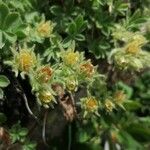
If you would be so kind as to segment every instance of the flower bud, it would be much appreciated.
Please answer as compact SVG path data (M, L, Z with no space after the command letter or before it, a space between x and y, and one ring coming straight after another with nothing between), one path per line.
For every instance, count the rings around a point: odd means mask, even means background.
M54 98L52 94L50 93L52 92L46 91L42 91L38 93L38 98L42 104L48 104L52 102Z
M38 73L39 78L42 82L47 83L50 79L52 76L52 72L53 74L52 68L48 66L43 66L45 67L40 68L37 73Z
M50 36L52 33L54 26L54 24L50 21L45 21L47 22L42 22L38 25L37 29L37 33L38 32L40 36L45 38L50 37Z
M94 73L94 67L91 62L87 62L80 65L80 71L88 77L91 77Z
M105 105L104 103L106 110L106 111L111 112L112 112L112 111L115 107L115 106L112 102L111 100L107 99L105 101Z

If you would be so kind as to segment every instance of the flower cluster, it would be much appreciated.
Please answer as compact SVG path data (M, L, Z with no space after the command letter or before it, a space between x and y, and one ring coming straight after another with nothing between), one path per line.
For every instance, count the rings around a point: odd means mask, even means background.
M113 62L117 68L121 69L122 70L141 71L140 70L147 67L150 67L150 54L146 51L142 50L142 46L144 46L147 42L147 41L144 36L138 33L134 33L136 34L130 34L132 35L125 40L126 41L123 47L114 49L111 54L110 57L110 62Z
M46 108L48 108L49 105L52 106L52 102L56 102L54 97L55 93L54 92L49 84L49 82L52 78L53 70L49 65L42 65L39 57L35 55L34 50L33 48L30 48L26 45L24 45L23 48L19 48L19 49L18 53L13 46L12 50L13 56L12 60L6 61L7 64L12 66L12 69L15 73L17 77L20 72L20 74L24 79L26 74L29 77L32 88L32 91L36 94L38 102L38 103Z
M48 106L52 106L53 102L56 102L56 96L60 96L61 94L54 90L54 85L59 84L57 85L62 85L62 89L71 93L75 93L77 91L78 87L82 85L83 84L88 85L89 81L85 80L87 78L92 81L95 77L96 69L92 64L90 60L85 60L82 53L75 51L75 48L71 48L74 46L67 47L69 48L60 52L60 59L61 57L59 64L49 65L51 64L43 64L42 60L39 55L36 56L34 52L33 48L28 48L27 44L22 48L18 50L20 51L15 51L15 48L12 48L13 56L12 60L7 64L11 65L14 71L16 72L17 77L19 72L24 78L26 77L21 74L24 74L28 76L32 87L32 91L36 94L38 104L43 106L46 108L50 107ZM96 100L92 99L88 100L86 104L87 106L87 111L92 111L98 109ZM41 28L45 28L48 24L47 23L39 26L39 31L42 31L44 37L44 33L48 31Z
M67 91L71 94L74 94L82 85L87 86L87 97L81 98L80 105L83 111L83 118L93 114L99 117L99 110L103 109L109 113L115 109L117 105L121 106L124 101L125 97L124 93L121 91L117 91L114 95L110 97L106 97L105 101L101 101L102 97L92 95L89 91L89 87L99 79L98 82L101 82L101 78L103 80L98 73L96 67L92 64L91 60L86 60L83 55L83 53L77 52L73 46L69 46L67 50L63 49L60 53L60 60L59 64L49 65L51 64L44 64L41 59L39 55L35 55L33 48L29 48L26 44L22 49L21 47L17 53L13 47L12 49L13 55L13 59L9 62L14 62L10 64L15 72L20 73L25 73L29 78L33 93L36 95L38 104L46 108L53 107L53 103L57 103L56 97L62 97L65 91ZM56 85L61 85L61 88L59 90L53 87ZM139 41L140 45L143 43Z

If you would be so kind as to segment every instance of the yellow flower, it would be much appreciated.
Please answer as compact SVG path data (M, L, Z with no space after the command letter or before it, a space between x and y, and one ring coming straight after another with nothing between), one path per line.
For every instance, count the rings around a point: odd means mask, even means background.
M50 93L52 92L47 91L43 91L38 94L38 98L41 102L43 104L48 104L54 100L54 98L52 94Z
M51 36L49 35L51 35L53 31L54 25L51 21L45 21L47 22L42 22L38 25L37 29L37 33L38 32L40 36L46 38Z
M18 65L18 69L21 71L27 72L35 65L36 61L36 57L34 53L27 49L21 49L19 53L17 55L15 61L16 59L16 64Z
M81 107L84 111L83 116L84 118L88 115L94 114L98 116L100 116L98 111L99 105L99 103L96 98L95 98L91 96L84 98L81 99Z
M111 101L112 100L106 99L105 102L105 104L104 104L107 111L110 112L112 111L115 106Z
M78 52L66 51L64 54L63 58L62 58L64 63L68 65L72 65L76 64L79 60L79 53Z
M38 73L39 78L42 82L47 83L50 79L52 76L52 72L53 74L52 68L48 66L43 66L43 67L39 69L37 73Z
M136 54L140 51L141 46L142 46L147 42L144 36L140 35L137 35L133 36L132 42L131 40L125 47L125 49L127 53Z
M80 67L81 72L85 74L87 77L91 77L93 75L94 71L94 66L90 63L92 62L88 62L81 64Z
M136 54L140 51L140 47L139 46L138 41L133 41L129 43L128 43L126 47L125 48L125 49L127 53Z
M87 111L93 111L98 109L98 104L97 100L93 97L87 97L85 100L85 104L84 104Z
M116 91L114 95L114 99L117 104L122 104L124 101L126 97L126 96L123 91Z

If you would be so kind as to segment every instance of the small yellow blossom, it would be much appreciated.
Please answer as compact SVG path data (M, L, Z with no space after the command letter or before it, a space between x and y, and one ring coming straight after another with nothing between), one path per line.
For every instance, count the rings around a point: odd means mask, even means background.
M105 100L105 104L104 104L106 109L108 112L112 112L113 108L115 108L115 106L112 102L111 100L107 99Z
M91 96L81 99L81 107L84 111L83 117L86 117L88 115L94 114L98 116L100 116L98 112L99 104L99 103L94 97Z
M63 58L62 58L64 63L68 65L73 65L77 64L77 63L79 60L79 53L77 52L70 51L66 51L64 54Z
M90 111L97 108L97 104L98 105L96 100L94 99L88 99L86 103L86 106L89 111Z
M36 57L34 53L27 49L21 49L19 53L17 55L15 61L16 59L16 64L18 65L18 69L21 71L27 72L35 65L36 61Z
M53 31L54 25L51 21L49 21L43 22L43 21L38 25L37 29L37 33L38 32L40 36L46 38L51 36L49 35L51 35Z
M125 49L127 53L136 54L140 51L140 49L138 41L133 41L129 43L128 43L125 48Z
M51 92L47 91L43 91L39 93L38 96L39 101L40 100L42 104L47 104L51 103L54 99L53 94L52 96Z
M131 40L128 44L127 42L127 45L125 47L126 52L128 53L135 54L139 53L140 49L141 51L141 46L142 46L147 42L144 36L140 35L137 35L133 36L132 42Z
M98 101L93 97L87 97L84 102L85 109L90 112L93 111L97 110L98 108Z
M93 75L94 71L94 67L91 62L87 62L82 64L81 63L80 68L81 72L85 74L87 77L91 77Z

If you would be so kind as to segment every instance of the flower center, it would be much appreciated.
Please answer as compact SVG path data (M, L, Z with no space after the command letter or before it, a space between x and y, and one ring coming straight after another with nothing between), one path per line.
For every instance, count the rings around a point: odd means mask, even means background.
M53 26L51 25L49 21L48 21L44 23L42 23L38 26L37 30L40 34L42 37L49 37L53 30Z
M28 52L20 52L19 57L19 67L21 71L25 71L28 72L30 68L34 63L34 59L32 55Z
M137 54L140 50L140 47L138 41L132 41L132 42L128 44L126 48L126 52L133 54Z
M89 111L93 110L93 109L97 108L98 104L96 100L93 98L88 98L86 102L86 106Z
M76 53L72 52L69 52L65 54L64 59L63 59L65 63L69 65L73 65L77 63L79 59L79 55L76 51Z

